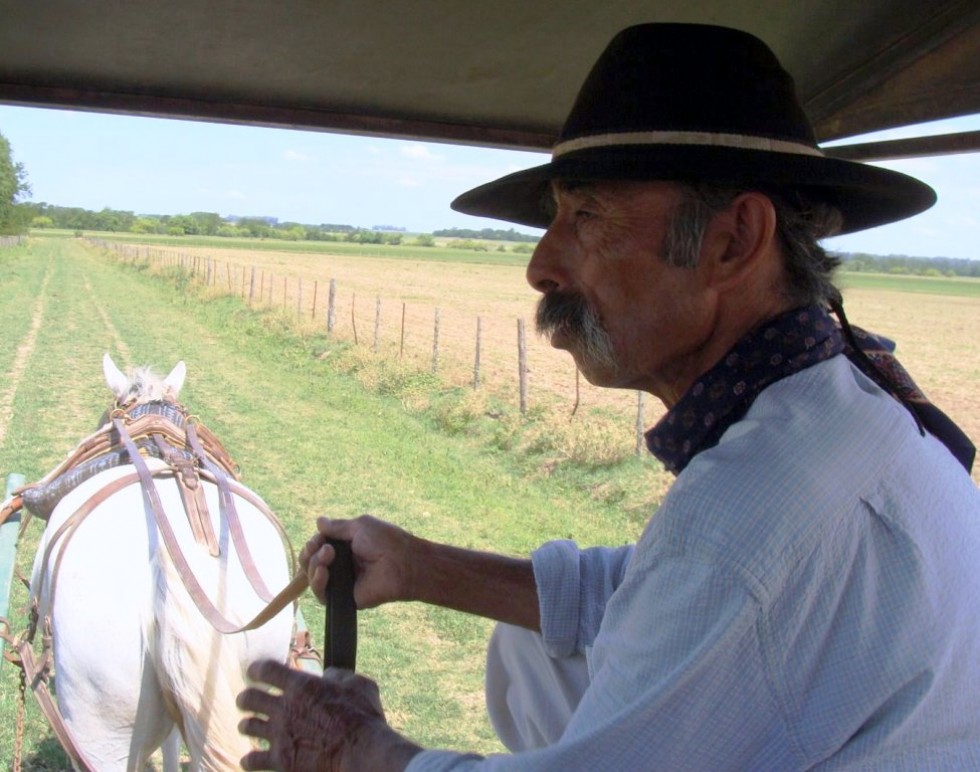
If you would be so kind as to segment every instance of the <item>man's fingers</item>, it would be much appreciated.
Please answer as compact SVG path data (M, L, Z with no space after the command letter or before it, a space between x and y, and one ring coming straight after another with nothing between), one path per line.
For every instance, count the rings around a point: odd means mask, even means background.
M352 540L352 534L354 521L348 520L333 519L325 517L318 517L316 525L319 532L323 537L347 541Z
M247 771L258 770L274 770L273 757L270 751L254 750L245 755L240 762L242 769Z
M308 583L314 594L320 602L325 603L327 599L325 590L329 575L328 569L320 563L315 564L311 563L308 572Z
M318 533L312 536L306 543L302 549L300 555L300 563L305 566L310 560L319 550L325 544L325 537Z
M260 660L250 665L247 671L248 678L253 681L267 684L285 690L289 684L298 680L305 680L310 674L297 670L292 669L285 665L274 660ZM254 691L250 689L246 692Z
M236 700L236 706L242 710L269 716L276 705L278 698L263 689L257 688L248 688L240 693Z
M256 717L250 717L241 720L238 725L238 729L241 734L246 735L268 741L272 739L271 734L272 731L269 724L266 720Z

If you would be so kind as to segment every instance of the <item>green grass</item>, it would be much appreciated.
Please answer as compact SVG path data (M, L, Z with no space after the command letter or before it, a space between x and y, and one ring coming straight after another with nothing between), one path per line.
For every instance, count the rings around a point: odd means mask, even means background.
M634 539L662 482L654 465L631 461L608 466L585 463L555 464L553 449L534 447L527 437L553 434L542 415L539 422L469 404L470 397L425 378L390 377L384 389L367 388L352 370L351 346L322 337L302 337L274 314L248 311L234 297L209 300L179 291L181 280L120 264L72 239L35 239L27 246L0 251L0 287L5 293L0 363L8 373L39 301L44 315L36 343L12 402L12 413L0 451L0 473L16 471L36 480L88 433L108 401L100 370L100 355L108 349L121 365L151 363L166 371L180 358L188 363L188 379L181 398L218 435L241 466L244 481L260 493L279 514L297 547L308 537L317 515L353 516L370 511L430 539L522 556L551 538L574 538L584 545L622 543ZM391 723L423 745L489 752L499 749L484 715L482 699L483 652L490 627L485 621L417 604L398 604L360 614L359 670L378 679ZM64 769L64 759L41 715L29 704L25 769ZM0 759L11 759L17 700L15 668L0 666ZM308 598L302 604L304 616L318 641L323 625L323 608ZM21 570L28 574L39 528L33 528L17 554ZM17 591L10 602L16 630L23 629L24 592ZM419 407L405 395L413 391L425 393Z
M867 273L843 271L837 274L837 279L844 290L851 288L893 291L967 297L975 298L980 296L980 279L968 277L929 277L894 274Z

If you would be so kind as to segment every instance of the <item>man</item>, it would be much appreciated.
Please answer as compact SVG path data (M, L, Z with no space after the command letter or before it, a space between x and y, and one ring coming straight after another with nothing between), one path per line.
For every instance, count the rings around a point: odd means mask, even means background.
M901 174L822 157L794 95L791 81L762 42L741 32L707 26L651 24L628 29L614 39L584 84L549 164L476 188L453 203L464 211L548 228L527 269L528 281L542 293L537 324L595 385L646 390L670 409L647 437L649 447L678 477L635 548L579 550L572 542L546 543L529 561L476 553L424 541L375 518L320 522L302 557L317 597L323 598L334 553L323 538L350 539L359 570L354 597L362 609L397 600L421 600L499 620L488 654L487 697L494 726L513 754L488 758L423 750L387 727L373 681L342 671L327 671L322 680L266 662L252 669L254 678L283 691L247 690L239 705L260 715L244 720L242 730L270 743L244 759L245 769L523 769L980 769L980 494L963 467L972 463L972 445L941 420L884 352L860 353L877 342L850 329L829 276L837 263L820 249L817 239L910 216L934 202L930 188Z

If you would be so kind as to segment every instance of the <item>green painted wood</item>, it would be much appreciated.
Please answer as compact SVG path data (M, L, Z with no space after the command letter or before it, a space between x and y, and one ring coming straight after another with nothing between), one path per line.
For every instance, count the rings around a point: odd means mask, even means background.
M15 563L18 532L20 525L20 513L14 515L0 527L0 617L6 617L9 605L9 594ZM7 476L5 499L9 498L14 490L24 484L25 479L22 474L12 473ZM3 652L4 642L0 639L0 656Z

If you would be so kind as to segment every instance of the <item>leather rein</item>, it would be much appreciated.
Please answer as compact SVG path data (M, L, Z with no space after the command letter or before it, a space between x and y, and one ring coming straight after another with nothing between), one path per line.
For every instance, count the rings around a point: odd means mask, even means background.
M107 422L94 434L84 440L68 458L30 489L49 483L73 469L113 450L124 450L127 457L121 462L132 465L135 471L117 478L93 494L63 523L49 540L43 559L45 570L57 543L63 543L55 563L51 589L52 607L58 567L68 541L88 515L111 496L133 483L140 483L163 543L179 577L202 616L219 632L229 634L251 630L263 625L300 596L307 586L305 572L299 572L285 588L275 595L266 586L249 550L235 502L236 496L248 501L274 526L290 555L290 565L295 567L295 553L280 521L257 495L237 481L236 466L216 437L175 403L165 401L158 412L149 410L146 403L115 408L109 412ZM228 525L231 541L247 579L258 597L268 605L246 624L236 624L219 611L201 586L182 551L159 496L155 479L171 478L176 480L196 540L207 547L212 557L219 554L217 542L211 527L201 481L211 482L217 487L220 515ZM151 470L137 443L142 438L151 438L167 466ZM29 490L23 489L11 504L20 507Z
M95 492L63 522L49 540L43 558L41 577L45 576L56 543L63 543L55 561L49 592L53 609L58 570L69 540L89 514L116 493L138 481L151 508L158 531L178 575L201 614L221 633L232 634L259 628L296 600L308 585L305 572L300 572L274 597L262 579L249 550L235 503L236 496L248 501L273 524L290 555L290 567L296 567L294 550L279 520L256 494L238 482L235 464L214 435L175 403L167 402L157 411L136 405L112 408L99 430L81 442L65 460L38 482L22 488L0 506L0 525L24 507L26 498L52 508L66 491L57 490L49 496L30 496L47 491L60 479L88 464L87 476L127 462L136 470L118 477ZM217 486L221 518L225 520L241 566L255 593L268 604L252 619L241 626L225 617L205 593L184 556L162 504L154 480L161 478L175 478L196 540L214 556L221 554L211 527L201 480L210 482ZM46 685L50 677L52 629L50 612L43 621L43 652L39 661L32 645L39 621L36 604L27 631L17 637L11 634L8 620L0 618L0 635L13 649L3 656L21 668L21 696L29 685L60 743L80 772L93 772L93 768L71 735ZM167 466L151 470L136 442L149 440ZM95 462L123 449L127 457L99 465ZM79 484L88 477L76 474L71 485ZM15 768L19 768L19 753L15 753ZM35 588L35 598L40 598L40 588Z

